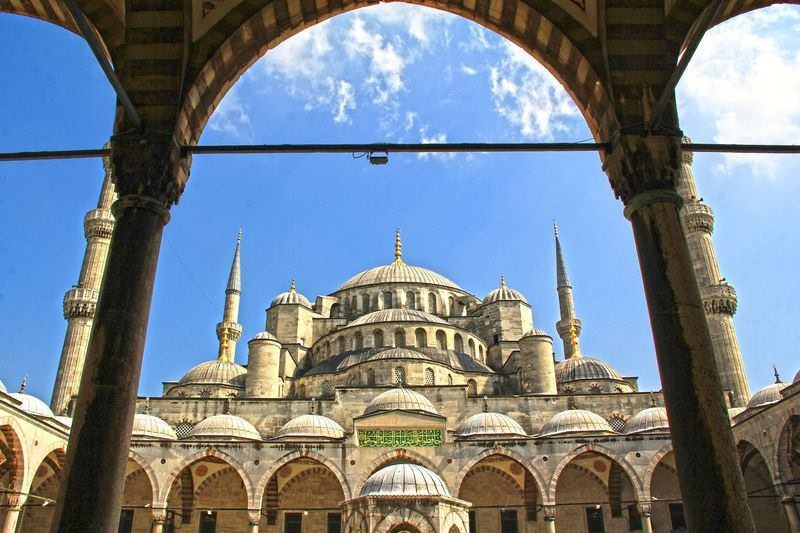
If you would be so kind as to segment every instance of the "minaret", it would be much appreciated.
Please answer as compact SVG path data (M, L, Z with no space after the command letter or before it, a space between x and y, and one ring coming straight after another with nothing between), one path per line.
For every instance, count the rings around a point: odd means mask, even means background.
M560 311L560 319L556 324L556 329L563 342L564 354L566 359L580 356L579 343L578 339L582 326L581 321L576 317L572 292L572 287L568 275L560 244L558 226L554 221L554 231L556 252L557 289Z
M73 288L66 292L63 301L63 314L68 323L51 401L51 408L58 415L69 414L71 400L77 396L91 332L96 305L106 263L107 254L114 225L114 220L110 208L116 197L115 187L111 178L111 168L109 159L104 159L105 176L96 209L89 211L84 218L84 230L87 243L78 282Z
M242 232L240 228L237 237L237 243L225 293L225 303L222 321L216 325L216 332L220 343L218 361L234 363L236 342L240 339L242 332L242 327L238 322L238 316L241 287L240 248Z
M676 189L685 202L679 213L685 229L687 241L704 307L722 388L732 392L731 402L733 406L745 406L750 399L750 391L741 356L740 348L733 323L738 301L735 289L722 277L712 239L714 224L714 216L710 207L702 202L698 195L692 172L692 153L684 151L681 170ZM684 142L690 142L685 137Z

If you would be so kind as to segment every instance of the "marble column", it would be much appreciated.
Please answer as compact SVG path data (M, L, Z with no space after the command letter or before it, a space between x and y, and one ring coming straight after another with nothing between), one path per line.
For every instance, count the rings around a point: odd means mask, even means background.
M543 508L544 513L545 529L546 533L556 533L556 527L555 523L556 515L556 505L544 505Z
M790 533L800 533L800 514L798 511L796 497L789 495L782 497L781 502L785 512Z
M651 518L652 514L652 508L651 503L648 502L644 503L638 503L638 510L640 515L642 528L642 533L653 533L652 520Z

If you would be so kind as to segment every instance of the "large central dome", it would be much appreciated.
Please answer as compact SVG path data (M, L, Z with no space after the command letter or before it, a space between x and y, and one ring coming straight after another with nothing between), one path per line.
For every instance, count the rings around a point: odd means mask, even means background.
M396 261L388 265L379 266L362 272L354 276L344 283L337 291L372 285L387 283L406 283L440 286L463 291L457 284L445 277L433 271L420 267L412 266L400 261Z

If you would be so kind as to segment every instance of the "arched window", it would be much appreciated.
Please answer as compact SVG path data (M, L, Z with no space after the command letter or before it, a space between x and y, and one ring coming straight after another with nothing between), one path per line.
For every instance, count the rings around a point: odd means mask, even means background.
M396 385L401 385L405 384L406 378L405 371L403 367L397 366L399 367L395 367L393 374L393 383Z
M453 296L448 297L448 315L451 316L455 315L455 300Z
M427 347L427 335L425 330L421 328L417 328L415 332L415 339L417 347Z
M339 337L338 340L338 353L344 353L346 350L346 341L344 337Z
M435 384L435 375L433 369L429 368L426 368L424 372L424 384L429 386Z
M393 306L393 295L392 293L387 291L383 293L384 309L391 309Z
M303 384L299 386L297 392L297 396L301 398L305 398L306 396L306 388L304 384Z
M476 356L475 345L474 340L470 338L468 342L468 347L470 356L474 357Z
M482 363L485 363L484 351L482 345L479 345L479 358Z
M373 346L377 348L383 347L384 343L383 332L380 330L375 330L373 333Z
M337 303L331 306L330 313L330 317L333 318L339 318L340 316L340 305Z
M447 338L445 332L441 330L437 330L436 337L438 348L444 350L448 349Z
M428 312L432 314L436 314L438 313L437 304L437 298L435 294L433 293L429 293L428 298Z
M354 337L354 349L357 350L362 350L363 348L364 342L363 336L361 332L356 332L355 336Z
M362 309L364 313L367 313L371 311L370 302L370 296L369 294L365 294L363 295L362 296Z
M331 352L330 341L326 341L324 351L325 349L325 354L323 354L327 357L331 355Z
M354 295L351 300L350 310L353 314L357 313L358 309L358 301L357 296Z
M476 396L477 394L477 384L475 380L471 379L470 378L467 382L467 394L470 396Z
M453 385L453 377L450 373L448 376L448 385Z
M409 290L406 294L406 307L410 309L416 309L416 296L414 292Z
M335 395L335 390L333 384L327 380L323 382L321 389L321 393L323 397L331 397Z
M375 384L375 373L373 369L369 369L367 370L366 385L369 386L374 386Z
M466 305L462 302L458 302L458 316L464 316L466 313Z
M394 334L394 341L395 347L406 347L406 339L404 330L401 329L397 329Z
M457 353L463 353L464 351L464 347L463 340L460 334L456 333L454 337L454 348Z

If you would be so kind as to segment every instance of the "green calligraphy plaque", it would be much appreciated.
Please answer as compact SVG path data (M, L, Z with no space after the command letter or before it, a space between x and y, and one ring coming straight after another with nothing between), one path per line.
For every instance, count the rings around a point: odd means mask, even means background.
M381 430L366 429L358 431L358 439L360 447L436 447L441 446L442 440L441 430L421 429Z

